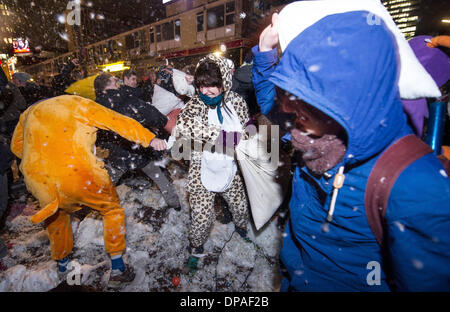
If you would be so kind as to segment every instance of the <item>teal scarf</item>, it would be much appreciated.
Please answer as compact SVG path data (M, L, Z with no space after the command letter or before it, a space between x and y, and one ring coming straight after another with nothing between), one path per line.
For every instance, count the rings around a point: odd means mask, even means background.
M219 95L213 98L210 97L205 95L200 92L199 93L200 99L207 105L209 106L216 107L217 111L218 118L221 124L223 123L223 117L221 112L220 105L222 101L222 94Z

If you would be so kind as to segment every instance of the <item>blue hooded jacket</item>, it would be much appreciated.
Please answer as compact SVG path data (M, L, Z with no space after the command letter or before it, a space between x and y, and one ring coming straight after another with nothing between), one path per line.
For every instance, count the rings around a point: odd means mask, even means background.
M433 291L450 290L450 182L439 160L431 154L420 158L402 172L391 192L386 213L387 241L388 255L384 257L367 221L364 205L364 194L368 177L379 155L396 140L413 132L407 124L398 93L398 64L395 40L383 22L378 25L368 25L366 10L326 16L302 32L287 46L278 65L274 66L277 59L277 51L259 52L257 47L253 48L254 55L253 80L261 110L266 114L272 109L276 86L291 93L330 116L344 128L348 137L347 150L343 160L323 176L315 176L305 167L295 169L290 207L291 218L286 228L281 257L287 278L283 279L282 290L313 291L390 291L387 278L393 281L395 291ZM340 166L345 166L345 182L338 195L332 222L325 224L330 204L334 178Z

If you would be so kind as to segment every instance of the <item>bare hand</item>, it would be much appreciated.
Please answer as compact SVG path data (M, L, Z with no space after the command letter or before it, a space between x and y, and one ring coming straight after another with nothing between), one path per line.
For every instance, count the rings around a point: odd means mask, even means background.
M76 66L79 66L79 60L77 58L73 58L75 59L72 59L72 63Z
M277 12L272 15L272 24L266 27L263 31L260 36L259 43L259 51L262 52L270 51L276 47L279 41L278 30L278 21L279 17Z
M427 46L431 48L435 48L441 46L449 48L450 46L450 36L437 36L435 37L430 39L431 42L429 42L428 41Z
M150 142L150 146L156 150L158 151L165 150L166 148L166 144L163 140L156 138L155 138Z

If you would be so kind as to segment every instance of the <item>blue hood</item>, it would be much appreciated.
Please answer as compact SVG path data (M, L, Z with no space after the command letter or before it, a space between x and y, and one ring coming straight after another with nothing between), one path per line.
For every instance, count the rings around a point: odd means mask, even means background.
M411 132L406 123L406 116L403 112L397 84L399 69L395 39L381 19L379 25L369 25L368 11L355 11L341 14L329 15L308 28L291 41L285 50L279 64L269 79L272 83L296 96L330 116L344 128L348 137L347 153L342 164L346 165L367 159L381 151L397 138ZM297 77L294 81L291 77Z

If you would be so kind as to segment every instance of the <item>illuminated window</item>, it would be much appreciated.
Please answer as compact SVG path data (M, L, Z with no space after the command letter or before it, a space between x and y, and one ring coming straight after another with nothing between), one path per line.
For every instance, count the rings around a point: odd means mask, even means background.
M404 33L407 32L411 32L416 30L416 26L410 26L412 27L407 27L400 30Z
M411 17L407 17L401 18L397 20L395 21L399 23L405 22L416 21L418 20L418 16L413 16Z

